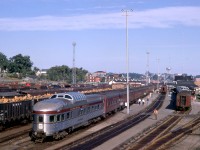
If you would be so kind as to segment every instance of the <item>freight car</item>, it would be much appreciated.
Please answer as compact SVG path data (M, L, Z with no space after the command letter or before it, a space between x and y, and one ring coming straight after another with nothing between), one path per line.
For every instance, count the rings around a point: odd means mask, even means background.
M163 85L159 88L159 92L163 94L166 94L167 92L167 85Z
M0 103L0 131L4 129L6 127L10 127L16 124L23 123L25 123L30 122L32 115L32 109L34 102L34 100L31 101L29 100L25 101L16 102L4 103Z
M58 93L54 95L49 99L36 103L33 108L33 119L32 130L29 135L33 141L42 142L48 137L52 137L55 139L60 139L64 137L69 133L75 129L81 126L85 126L101 118L105 118L108 115L112 113L122 109L125 107L126 97L126 90L116 90L97 94L90 94L86 95L79 92ZM153 91L154 86L146 86L148 87L143 87L132 89L130 91L130 103L135 101L135 98L142 97ZM138 96L133 97L134 93L140 93Z
M176 106L176 110L182 110L180 111L185 110L183 111L190 109L191 107L192 94L191 90L187 87L183 86L177 86L176 88L172 90L172 101L173 99Z
M0 92L0 131L1 131L6 128L23 123L26 123L31 122L32 118L32 110L33 106L35 103L51 96L51 94L55 94L55 92L66 92L66 89L56 89L58 90L52 89L47 90L49 91L43 90L28 90L20 91L4 92Z

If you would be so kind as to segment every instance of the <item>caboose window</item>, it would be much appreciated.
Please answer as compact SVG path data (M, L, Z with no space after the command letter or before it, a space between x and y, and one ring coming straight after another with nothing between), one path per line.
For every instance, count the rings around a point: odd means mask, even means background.
M43 116L39 116L38 118L38 122L43 122Z

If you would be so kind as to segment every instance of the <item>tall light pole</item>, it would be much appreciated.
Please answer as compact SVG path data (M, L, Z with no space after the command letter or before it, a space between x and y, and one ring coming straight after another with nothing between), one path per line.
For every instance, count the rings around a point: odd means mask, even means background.
M75 60L75 50L76 42L74 42L72 43L73 47L73 63L72 76L73 84L76 84L76 73Z
M130 112L129 99L129 58L128 43L128 13L134 11L132 9L128 10L126 10L122 9L122 12L125 12L126 20L126 58L127 72L127 84L126 82L127 86L127 114L131 113Z
M158 67L157 65L158 69L158 73L157 84L157 90L159 87L159 63L160 59L158 58L157 60L158 64L157 62Z
M147 52L146 51L147 57L147 68L146 81L147 86L149 83L150 78L149 75L149 54L151 53Z

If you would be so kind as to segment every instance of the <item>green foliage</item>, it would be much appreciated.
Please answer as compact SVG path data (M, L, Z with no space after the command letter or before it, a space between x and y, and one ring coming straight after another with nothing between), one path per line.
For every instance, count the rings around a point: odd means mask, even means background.
M8 65L8 60L6 56L2 53L0 51L0 72L2 72L6 70Z
M85 77L88 72L89 71L85 70L81 67L82 68L76 68L76 73L77 77L76 78L77 82L84 82L85 81Z
M47 72L47 78L50 80L57 81L61 81L61 80L69 82L70 81L70 77L69 76L71 71L69 67L64 65L63 66L59 66L51 67Z
M4 54L0 52L0 67L1 71L3 71L7 70L7 76L14 78L21 78L29 76L35 76L36 72L40 70L39 68L35 67L32 69L33 64L30 59L30 56L24 56L21 54L16 55L12 57L8 60ZM37 78L42 79L48 79L54 81L64 81L68 83L71 83L72 81L72 69L67 66L63 65L61 66L56 66L51 68L47 71L47 75L42 75L39 77ZM88 72L89 71L82 69L84 68L76 68L76 81L79 82L84 82L85 80L85 76Z
M145 76L144 75L136 73L129 73L129 77L135 79L141 79ZM126 74L125 75L126 77Z
M72 68L71 70L68 66L62 65L63 66L59 66L51 67L47 72L47 77L49 80L56 81L64 81L68 83L72 83ZM85 76L88 71L87 71L82 68L76 68L76 76L77 74L76 78L77 82L81 82L85 81Z
M19 55L13 56L14 57L10 58L8 68L8 72L11 73L16 73L18 74L20 78L26 76L30 74L32 74L32 72L31 68L33 64L31 61L29 56L22 56L21 54L17 54Z

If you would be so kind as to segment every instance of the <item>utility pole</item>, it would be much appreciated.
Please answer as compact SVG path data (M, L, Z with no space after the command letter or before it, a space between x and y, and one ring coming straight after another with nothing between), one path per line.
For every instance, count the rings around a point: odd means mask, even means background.
M76 84L76 73L75 60L75 50L76 42L74 42L72 43L73 47L73 63L72 76L73 84Z
M125 12L126 20L126 58L127 72L127 84L126 82L127 86L127 114L131 113L130 112L130 109L129 102L130 104L129 99L129 58L128 43L128 13L133 11L131 10L133 9L127 10L123 10L122 8L122 12Z

